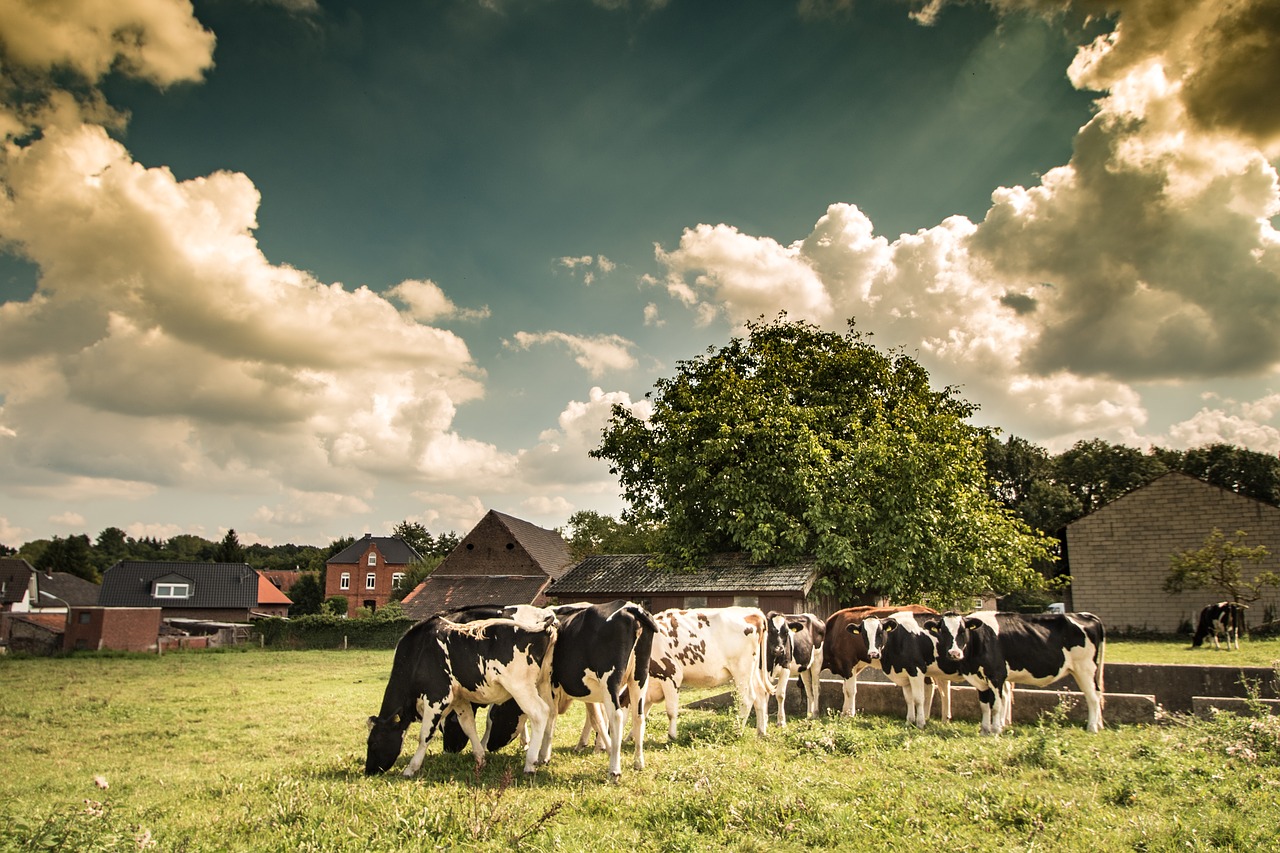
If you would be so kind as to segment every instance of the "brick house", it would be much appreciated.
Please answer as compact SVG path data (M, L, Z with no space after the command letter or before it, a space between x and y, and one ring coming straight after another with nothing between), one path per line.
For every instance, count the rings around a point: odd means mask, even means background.
M326 561L325 582L325 597L342 596L348 600L348 617L352 617L362 607L375 611L391 601L393 592L406 575L411 564L421 560L421 556L408 544L396 537L376 537L366 533L363 537Z
M100 590L98 585L71 574L61 572L47 573L34 569L25 559L12 557L0 558L0 644L9 643L14 650L51 651L60 648L69 607L97 604ZM10 643L16 634L18 642Z
M1173 633L1197 620L1200 607L1222 599L1222 593L1211 590L1192 590L1171 596L1162 589L1174 553L1198 549L1215 527L1230 537L1239 529L1247 534L1244 545L1265 545L1270 556L1261 566L1244 566L1244 571L1280 570L1280 509L1180 473L1169 473L1067 525L1065 542L1072 581L1071 608L1097 614L1109 628ZM1261 601L1254 604L1248 622L1257 624L1268 606L1274 609L1280 598L1280 590L1267 588Z
M547 600L544 593L549 584L569 570L573 561L567 545L559 533L491 509L429 576L403 600L406 614L418 620L441 611L476 604L543 604Z
M160 608L164 619L190 619L211 622L245 623L256 617L287 614L288 599L248 564L232 563L120 561L105 571L98 604L110 608Z
M649 555L596 555L585 558L552 584L547 594L563 603L578 601L598 603L628 598L654 612L670 608L749 606L789 613L810 611L825 618L827 605L811 598L812 587L818 576L817 564L810 560L782 566L752 562L745 554L717 554L695 571L671 571L651 566Z
M162 624L162 609L158 607L73 607L68 620L63 646L64 650L112 650L141 652L156 651Z

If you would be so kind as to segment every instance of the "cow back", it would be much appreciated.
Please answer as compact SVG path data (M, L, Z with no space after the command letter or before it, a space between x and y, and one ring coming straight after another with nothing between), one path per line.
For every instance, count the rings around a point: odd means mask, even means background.
M861 606L845 608L830 615L825 622L821 644L822 652L822 666L842 679L852 678L858 666L869 664L865 639L849 629L858 625L868 617L884 618L898 612L925 613L937 613L924 605L912 604L900 606Z

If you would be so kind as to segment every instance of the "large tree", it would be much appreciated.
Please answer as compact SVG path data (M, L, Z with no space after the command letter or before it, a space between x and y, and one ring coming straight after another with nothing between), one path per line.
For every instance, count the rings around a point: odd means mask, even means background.
M1047 554L1045 542L992 498L983 463L983 434L965 421L975 408L950 389L932 390L925 369L901 352L882 353L852 327L844 336L780 317L777 321L748 323L748 335L678 365L676 375L656 382L648 421L617 405L592 456L609 461L629 505L623 521L661 530L664 559L673 567L692 566L714 551L741 550L758 560L780 563L812 555L821 567L820 589L846 597L865 590L903 601L931 594L944 603L989 590L1000 591L1038 585L1039 577L1030 565Z
M1273 571L1260 571L1256 567L1267 559L1269 552L1265 545L1249 546L1243 544L1247 534L1238 530L1231 538L1215 527L1199 548L1175 553L1171 557L1169 574L1163 584L1165 591L1173 594L1188 590L1209 589L1235 603L1250 604L1262 597L1263 587L1280 584L1280 577ZM1254 566L1253 570L1246 573L1245 564Z

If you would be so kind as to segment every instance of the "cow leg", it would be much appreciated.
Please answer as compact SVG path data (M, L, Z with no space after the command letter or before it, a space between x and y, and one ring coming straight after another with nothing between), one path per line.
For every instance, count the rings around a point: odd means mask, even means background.
M1086 727L1087 731L1094 733L1098 732L1103 728L1102 711L1101 707L1102 699L1093 676L1097 674L1082 673L1073 669L1073 675L1085 700L1088 713ZM1083 677L1087 674L1091 677Z
M451 692L440 703L420 701L419 709L421 713L422 720L420 730L419 745L403 773L406 778L413 777L419 770L425 757L427 745L444 715L451 698Z
M631 694L635 699L631 704L631 729L634 740L634 757L633 766L635 770L644 770L644 742L646 725L647 705L645 691L633 686Z
M785 727L786 723L786 717L785 706L787 693L791 672L789 668L781 668L781 673L778 678L774 693L774 697L777 703L777 718L779 727Z
M819 717L820 694L819 692L821 685L817 672L811 667L800 674L799 679L806 693L807 707L807 716L812 719Z
M621 752L624 721L623 710L615 697L605 697L604 702L596 705L597 713L602 713L608 728L609 756L609 773L611 778L615 780L621 778ZM633 734L635 731L635 725L633 720ZM637 743L641 743L638 736Z
M677 731L677 720L679 708L678 691L677 687L664 679L661 685L666 713L669 719L668 740L675 740ZM633 729L632 734L633 739L639 739L639 733Z
M556 706L551 695L549 683L541 682L537 686L526 683L503 684L516 701L527 718L529 726L529 742L526 752L526 761L523 769L526 774L534 773L539 762L545 763L549 761L551 744L550 737L554 728L553 716Z
M938 683L940 702L940 719L947 721L951 721L951 680L943 678Z
M928 677L920 678L921 694L921 702L920 709L922 713L917 719L917 725L923 728L924 724L921 720L921 716L926 722L931 712L936 686L935 679Z
M978 696L981 712L980 735L995 735L999 733L994 730L993 721L995 710L995 690L989 685L978 687Z
M933 685L931 681L926 682L925 677L917 676L909 678L909 688L907 721L914 724L919 728L923 729L927 722L929 707L929 702L925 699L932 700Z
M768 719L768 701L770 694L763 677L753 661L750 670L734 674L734 681L738 691L740 707L739 716L744 727L753 706L755 711L757 732L761 737L766 734Z
M473 706L469 701L461 700L454 703L451 707L456 716L461 727L471 743L477 768L481 768L485 765L487 756L485 740L478 734Z

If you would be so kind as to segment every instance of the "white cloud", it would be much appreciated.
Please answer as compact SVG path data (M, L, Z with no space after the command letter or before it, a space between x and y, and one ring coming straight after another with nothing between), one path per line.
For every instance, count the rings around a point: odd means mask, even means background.
M476 320L487 318L490 314L488 306L472 310L461 310L450 300L436 283L428 280L410 280L404 281L387 291L387 295L393 297L408 307L408 313L413 319L424 323L453 318Z
M434 536L451 530L462 537L471 530L489 510L481 499L474 495L462 495L417 491L411 496L428 506L423 512L408 517L407 520L421 522Z
M603 430L616 404L646 419L651 409L648 400L632 401L628 393L619 391L606 392L597 386L591 388L586 401L570 401L558 417L556 427L542 431L534 448L520 452L519 478L523 486L537 493L572 486L580 489L584 487L600 491L616 488L616 480L609 474L607 462L590 458L589 453L600 444Z
M514 337L514 341L507 341L507 347L529 350L536 345L557 344L565 346L575 357L575 362L582 367L594 378L599 378L611 370L627 370L636 366L638 360L631 354L634 343L616 334L607 335L581 336L556 331L537 333L519 331Z
M1274 44L1280 18L1259 2L1180 4L1175 11L1145 0L1125 7L1114 34L1082 48L1070 72L1077 85L1107 90L1093 119L1079 131L1070 162L1046 173L1038 186L999 188L981 223L958 217L892 241L874 235L871 221L853 205L833 204L807 237L787 245L722 224L688 228L673 251L656 248L669 296L692 310L700 323L719 315L735 323L779 312L838 330L850 316L882 346L905 346L945 384L961 384L966 397L984 404L983 418L1025 435L1053 440L1086 430L1095 435L1137 435L1149 419L1133 381L1256 375L1280 366L1280 238L1270 220L1280 212L1280 180L1262 148L1274 141L1274 132L1227 97L1277 91L1277 50L1252 67L1243 59L1258 56L1257 44ZM1189 92L1198 82L1228 98L1221 112L1199 105ZM1247 46L1214 40L1247 20L1257 29ZM1009 0L997 8L1061 9L1062 3ZM1263 442L1268 435L1239 427L1236 433ZM1203 56L1193 48L1202 35L1212 42ZM946 3L925 10L935 17Z
M274 507L260 506L252 518L259 523L287 527L301 528L337 519L345 520L372 512L372 507L362 498L354 495L329 492L307 492L291 489L283 502Z
M68 511L50 517L49 521L57 526L80 530L85 526L85 517L75 512Z
M4 544L10 547L16 547L32 538L32 531L19 525L11 523L8 518L0 516L0 544Z
M616 264L603 255L596 256L588 255L581 256L565 256L558 259L558 264L572 271L582 270L584 284L589 285L594 283L596 272L608 273L616 269Z

